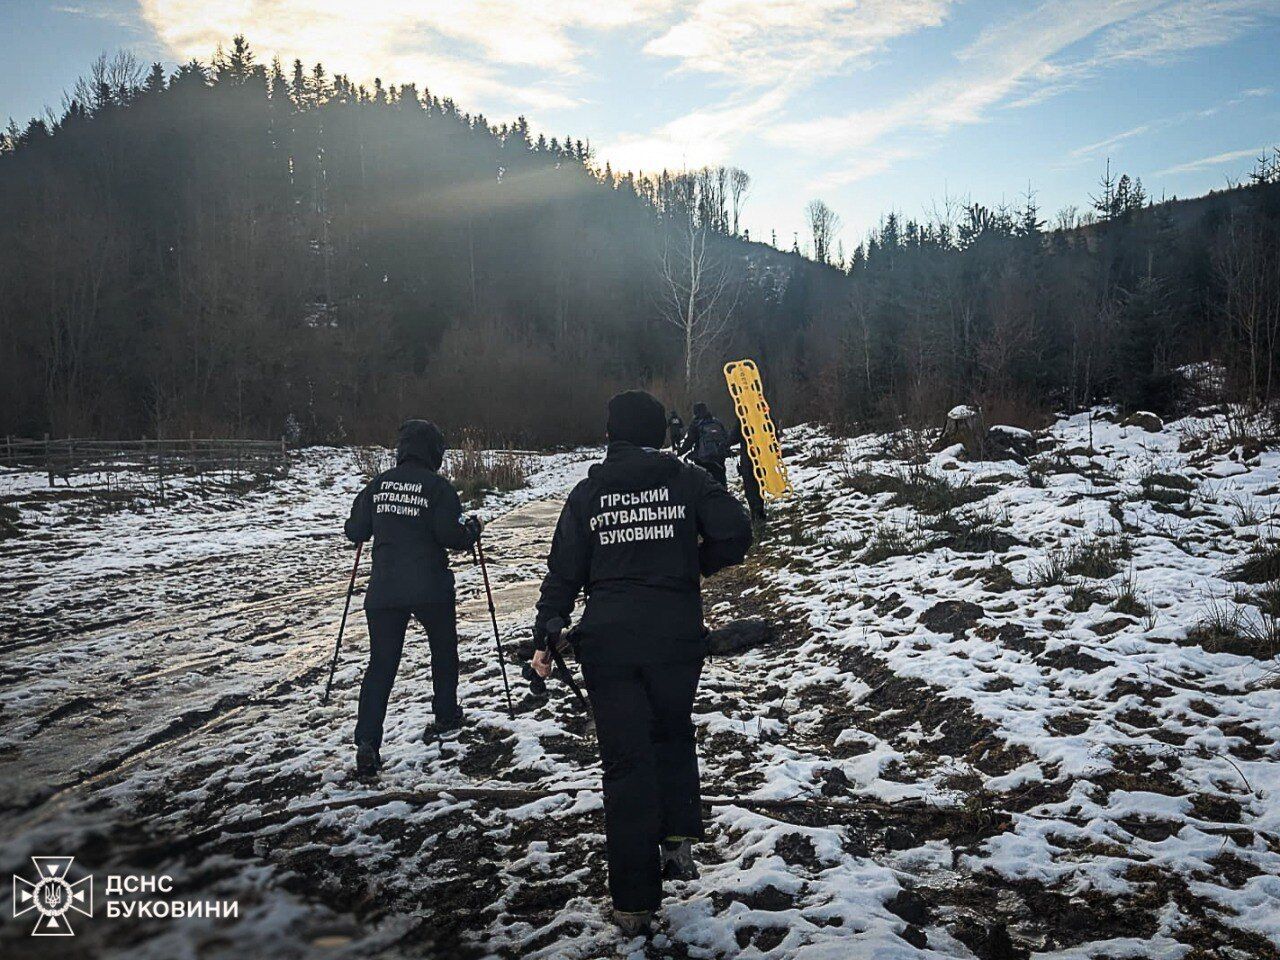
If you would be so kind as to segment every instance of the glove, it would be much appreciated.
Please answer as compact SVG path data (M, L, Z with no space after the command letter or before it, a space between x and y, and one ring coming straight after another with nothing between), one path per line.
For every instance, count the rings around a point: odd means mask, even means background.
M478 541L485 526L484 522L477 514L472 514L462 519L463 524L473 535Z
M555 650L563 654L571 649L569 638L567 637L568 627L564 619L557 617L545 623L537 622L533 629L533 635L535 650L540 651L549 649L551 642L555 642Z
M534 647L535 651L540 651L548 649L549 643L549 636L545 626L541 623L536 623L532 630Z

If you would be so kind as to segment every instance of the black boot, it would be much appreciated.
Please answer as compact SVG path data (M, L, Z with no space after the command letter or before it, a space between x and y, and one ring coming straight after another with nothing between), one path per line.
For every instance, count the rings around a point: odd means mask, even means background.
M445 736L460 729L463 724L463 716L461 712L451 717L437 718L428 724L424 732L423 739L428 743Z
M358 777L370 777L378 773L382 765L378 748L368 744L361 744L357 746L356 767L356 773Z
M666 839L661 842L661 863L662 875L664 879L683 881L698 879L699 873L692 851L692 840L685 838L683 839Z
M622 911L615 909L611 913L611 918L620 931L627 937L648 936L652 931L652 923L655 911Z

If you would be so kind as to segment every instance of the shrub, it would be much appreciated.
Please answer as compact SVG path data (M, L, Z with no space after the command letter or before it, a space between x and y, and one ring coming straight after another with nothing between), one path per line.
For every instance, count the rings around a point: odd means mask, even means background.
M962 513L946 515L936 526L939 531L950 535L939 544L961 553L1005 552L1020 541L1007 532L1010 525L1009 515L982 506Z
M472 435L466 433L458 447L447 454L443 473L454 485L463 501L472 504L480 504L487 493L508 491L522 488L528 484L528 475L533 465L531 457L510 451L484 450Z
M366 482L371 480L380 473L394 466L394 454L390 451L380 447L353 447L352 454L356 467Z
M1056 546L1049 549L1042 560L1032 563L1029 568L1030 581L1032 585L1043 587L1061 585L1066 582L1068 558L1068 549L1061 546Z
M1128 559L1132 553L1132 547L1127 537L1100 536L1050 548L1042 561L1031 566L1030 570L1031 582L1035 585L1044 587L1065 584L1069 575L1092 579L1106 579L1118 573L1120 560Z
M896 476L875 471L864 466L860 460L856 459L847 447L833 460L833 467L842 484L861 494L871 496L900 489Z

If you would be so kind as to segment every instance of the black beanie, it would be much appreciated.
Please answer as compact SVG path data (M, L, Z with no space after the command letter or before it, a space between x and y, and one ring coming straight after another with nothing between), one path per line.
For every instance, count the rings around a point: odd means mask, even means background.
M657 448L662 445L666 434L666 416L664 407L656 398L644 391L632 390L615 395L608 403L607 429L610 440L630 442L639 446Z

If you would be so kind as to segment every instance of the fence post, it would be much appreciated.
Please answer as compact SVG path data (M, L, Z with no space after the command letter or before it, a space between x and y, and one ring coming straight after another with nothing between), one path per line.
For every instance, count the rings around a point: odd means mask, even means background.
M47 431L44 435L45 459L48 478L48 486L54 487L54 474L50 448L50 436Z
M163 446L164 442L161 429L157 426L157 460L159 476L160 502L163 506L166 502L165 473L164 447Z

